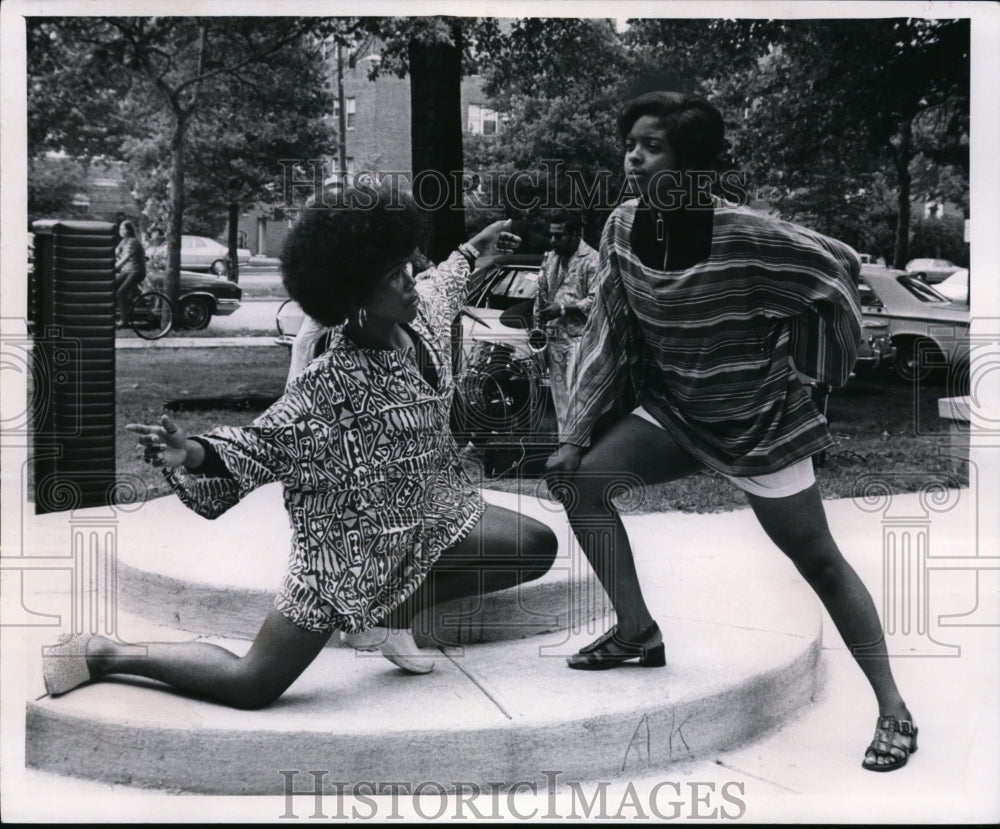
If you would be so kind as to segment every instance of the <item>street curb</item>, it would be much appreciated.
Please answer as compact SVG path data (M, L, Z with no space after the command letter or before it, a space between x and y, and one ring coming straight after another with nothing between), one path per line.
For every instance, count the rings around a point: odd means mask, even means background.
M143 348L166 349L236 347L248 347L277 346L274 336L248 336L246 337L179 338L164 338L159 340L125 339L116 340L115 349L136 349Z

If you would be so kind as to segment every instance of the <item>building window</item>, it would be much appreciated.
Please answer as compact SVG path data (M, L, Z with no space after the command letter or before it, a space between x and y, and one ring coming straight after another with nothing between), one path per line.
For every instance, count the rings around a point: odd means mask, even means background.
M353 130L355 126L356 97L345 97L346 121L346 129ZM340 103L339 99L334 99L334 117L337 118L339 124L340 110Z
M468 108L468 131L473 134L482 135L494 135L498 133L500 121L497 111L491 108L476 104L470 104Z

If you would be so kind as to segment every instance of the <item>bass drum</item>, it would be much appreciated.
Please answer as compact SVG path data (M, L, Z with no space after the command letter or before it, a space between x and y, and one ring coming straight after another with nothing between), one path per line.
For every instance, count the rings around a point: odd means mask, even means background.
M456 385L456 397L453 408L452 426L457 438L468 440L478 445L498 436L516 438L530 435L541 412L543 398L540 374L535 359L516 356L513 346L500 343L483 343L470 356L469 369Z

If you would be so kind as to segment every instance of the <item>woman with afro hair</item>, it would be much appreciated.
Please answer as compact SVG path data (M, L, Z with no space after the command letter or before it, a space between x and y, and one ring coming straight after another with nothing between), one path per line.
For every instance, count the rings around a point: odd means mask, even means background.
M503 221L488 226L437 266L415 278L413 265L421 218L414 204L402 194L366 188L344 190L333 204L307 207L287 238L281 257L282 276L290 296L319 324L333 327L330 346L290 381L283 396L248 427L221 427L193 438L165 415L157 425L132 424L147 462L163 469L167 481L188 508L214 519L260 485L280 481L292 527L292 549L284 582L248 653L241 657L209 643L149 643L138 658L135 648L100 637L70 637L50 651L43 664L47 688L53 695L110 674L132 674L160 680L177 689L238 708L260 708L276 700L309 665L334 632L341 631L355 648L376 649L404 669L423 674L434 666L430 657L417 649L409 629L415 613L440 602L515 586L546 573L555 557L557 539L547 525L485 502L462 468L448 425L453 387L450 353L451 323L464 298L466 282L475 259L486 252L514 250L520 241Z

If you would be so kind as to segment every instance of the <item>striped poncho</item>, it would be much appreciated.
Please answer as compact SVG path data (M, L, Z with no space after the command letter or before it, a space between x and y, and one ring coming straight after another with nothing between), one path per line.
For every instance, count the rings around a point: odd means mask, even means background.
M634 391L638 401L684 449L711 469L734 477L772 473L831 446L833 440L798 373L837 387L846 382L855 360L862 326L856 280L859 270L858 257L850 247L807 229L737 208L715 208L709 256L684 270L661 270L643 265L629 242L638 202L621 205L607 221L601 242L598 295L583 336L573 383L573 404L565 443L588 447L594 426Z

